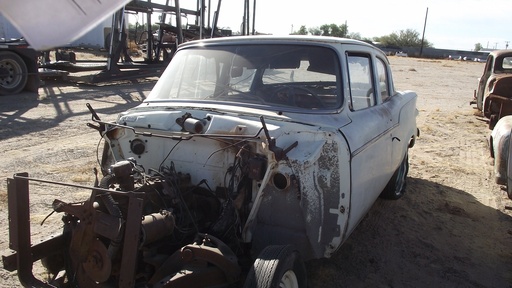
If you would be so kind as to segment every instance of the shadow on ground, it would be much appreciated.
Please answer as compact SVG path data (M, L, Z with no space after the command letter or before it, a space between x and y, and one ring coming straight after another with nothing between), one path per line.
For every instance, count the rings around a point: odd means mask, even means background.
M409 177L407 193L403 198L397 201L378 200L350 237L331 258L311 261L307 262L309 287L512 287L512 254L510 248L512 244L512 217L477 201L471 194L427 180Z
M39 95L35 93L23 93L0 97L0 139L6 139L29 133L43 131L56 126L69 118L84 115L91 115L85 104L89 103L96 108L98 114L114 115L140 104L154 85L156 81L141 80L135 80L115 85L105 85L99 86L74 84L50 81L39 90ZM31 115L31 110L42 105L48 106L46 115Z

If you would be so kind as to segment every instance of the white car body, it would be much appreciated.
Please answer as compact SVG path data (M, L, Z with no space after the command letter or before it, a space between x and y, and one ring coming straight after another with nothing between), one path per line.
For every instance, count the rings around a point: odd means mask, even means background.
M181 46L177 55L143 104L122 114L116 122L138 130L169 135L183 135L182 129L175 121L187 113L204 123L198 135L191 134L192 142L177 146L171 157L165 157L177 142L168 139L148 138L147 149L137 160L138 164L149 168L165 159L173 161L177 170L190 174L194 183L206 178L210 186L222 186L225 173L236 154L224 150L225 143L208 139L203 135L259 135L249 141L255 151L268 161L263 179L253 182L253 194L251 198L251 212L243 229L243 240L260 249L272 243L284 243L297 242L307 258L329 257L351 233L383 190L403 160L417 133L416 122L416 94L410 91L402 92L395 91L388 62L384 53L372 46L361 42L335 38L308 38L242 37L193 42ZM259 45L292 45L327 48L338 63L330 63L332 67L317 67L317 69L338 69L340 90L335 92L344 97L342 102L326 109L271 106L273 103L253 103L243 98L222 101L194 99L162 99L162 94L173 93L167 79L180 76L176 72L193 74L184 67L178 67L181 54L198 49L215 49L224 45L234 46ZM353 79L367 75L349 75L348 68L355 65L354 73L362 73L365 68L374 68L368 75L377 80L387 77L387 82L371 83L379 93L371 94L373 107L364 108L367 95L350 95L349 76ZM117 146L116 161L135 156L130 153L130 140L144 137L126 129L123 135L110 140ZM260 116L264 117L271 137L279 147L285 149L297 141L298 145L286 154L288 160L278 159L268 148L268 141L261 132ZM282 66L288 66L290 73L282 76L290 79L302 73L292 60L283 59ZM382 64L381 76L377 76L377 61ZM364 68L357 60L368 61L372 64ZM185 65L196 65L194 69L208 69L207 64L202 68L197 63ZM277 188L275 174L284 182ZM243 58L231 68L243 67ZM392 91L385 102L381 96ZM352 52L354 63L347 62ZM275 239L269 239L267 235L276 235ZM303 229L302 236L295 233ZM203 87L198 84L195 92ZM352 87L355 94L359 87ZM365 103L354 104L362 99ZM195 93L191 98L200 97Z
M510 152L512 143L511 139L512 123L512 114L501 118L494 127L489 138L489 143L491 156L494 158L494 165L495 183L506 186L508 197L512 200L512 156Z
M76 271L68 271L68 280L81 286L127 283L135 283L140 287L165 283L165 287L191 287L179 281L192 281L199 286L231 287L244 278L246 287L307 287L302 260L330 257L351 234L378 197L397 199L403 195L408 168L408 149L412 147L419 132L416 126L416 92L395 90L387 56L376 47L360 41L326 37L297 37L251 36L221 38L189 42L181 45L146 100L138 106L120 114L115 123L102 122L90 106L95 124L88 125L97 129L106 141L102 159L103 180L84 204L57 202L55 211L66 213L65 227L68 250L62 255ZM241 277L240 272L249 270L248 277Z

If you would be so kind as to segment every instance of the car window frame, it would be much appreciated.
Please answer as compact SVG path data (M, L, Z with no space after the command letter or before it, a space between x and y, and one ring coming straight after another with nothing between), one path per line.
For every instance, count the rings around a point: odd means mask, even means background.
M350 50L345 52L346 67L348 90L347 90L349 94L347 98L349 109L352 111L359 111L374 107L379 104L376 97L375 88L375 73L374 66L373 57L372 53L365 51L356 51ZM353 95L354 90L353 90L355 82L352 82L350 63L350 57L359 57L363 58L368 59L368 67L367 69L370 74L369 84L371 85L367 92L374 91L365 97L371 97L374 99L368 99L367 102L368 104L368 100L373 100L368 106L362 107L354 107L354 101L355 97L360 97Z
M376 100L380 100L380 104L388 101L395 95L395 93L392 89L391 83L392 81L391 73L390 72L388 62L380 57L374 57L376 58L375 71L376 77L374 77L377 81L376 86L379 92L374 94L378 95ZM380 63L382 65L384 74L383 75L385 78L385 84L384 86L380 85L381 81L380 80L381 76L379 72L379 68L378 67ZM383 94L383 87L385 87L385 91L387 95L384 99Z

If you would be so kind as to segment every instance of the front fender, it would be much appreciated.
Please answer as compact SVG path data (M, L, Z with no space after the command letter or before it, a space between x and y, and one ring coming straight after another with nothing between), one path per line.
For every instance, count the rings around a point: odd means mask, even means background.
M341 133L321 131L314 132L303 132L293 135L284 135L278 140L285 141L295 140L299 142L297 147L288 153L288 160L280 161L276 167L271 178L270 185L264 189L265 196L258 211L257 222L254 232L253 246L258 251L270 243L275 244L293 244L299 247L305 259L328 257L337 250L346 237L346 230L350 209L350 155L348 147Z

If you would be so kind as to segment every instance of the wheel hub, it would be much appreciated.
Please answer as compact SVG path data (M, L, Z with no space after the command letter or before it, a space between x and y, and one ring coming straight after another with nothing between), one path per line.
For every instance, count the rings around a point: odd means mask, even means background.
M21 67L18 66L17 63L10 61L5 60L0 62L0 83L2 86L9 87L13 87L17 85L21 80L21 75L16 74L21 72ZM15 72L18 71L17 73Z
M292 270L288 270L282 277L280 282L279 285L280 288L297 288L299 287L298 280L295 274Z

